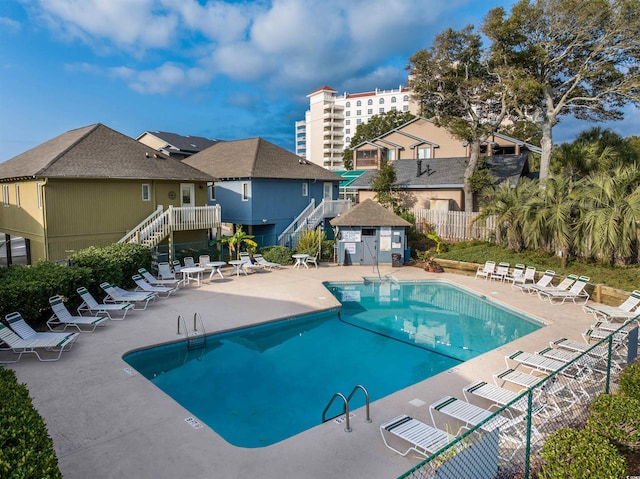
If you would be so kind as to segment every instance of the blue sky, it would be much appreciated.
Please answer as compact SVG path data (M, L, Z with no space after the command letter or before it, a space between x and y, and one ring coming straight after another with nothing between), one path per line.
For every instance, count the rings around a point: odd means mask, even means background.
M276 0L252 1L170 0L1 0L0 5L0 161L4 161L66 131L99 122L134 138L143 132L156 130L228 140L260 136L290 150L294 150L294 122L303 118L308 105L307 94L321 85L329 85L342 93L394 88L405 84L408 57L420 49L429 47L435 35L449 27L459 29L470 23L479 26L489 9L502 4L508 9L514 2L494 0ZM640 116L636 108L628 108L625 121L605 125L625 136L640 133ZM569 141L589 125L575 121L564 121L553 130L555 142Z

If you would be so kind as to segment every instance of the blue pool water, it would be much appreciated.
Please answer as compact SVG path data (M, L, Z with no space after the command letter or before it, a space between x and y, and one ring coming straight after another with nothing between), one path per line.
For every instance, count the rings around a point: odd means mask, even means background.
M340 392L347 396L356 384L365 385L373 401L455 366L462 361L533 331L543 325L443 282L401 283L367 283L326 283L327 288L344 304L340 310L314 314L208 336L206 348L188 352L184 341L125 354L124 360L233 445L250 448L267 446L320 424L322 412L334 393ZM352 410L364 404L363 394L356 393L350 404ZM337 400L326 416L331 417L340 413L342 407Z

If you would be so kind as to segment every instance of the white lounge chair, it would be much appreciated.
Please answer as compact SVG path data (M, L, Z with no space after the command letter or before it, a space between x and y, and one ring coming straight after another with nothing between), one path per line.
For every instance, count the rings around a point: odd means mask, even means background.
M495 272L496 264L494 261L486 261L484 265L484 266L478 268L477 273L476 271L475 280L479 277L483 278L487 281L491 275Z
M584 290L590 279L591 278L585 276L579 276L568 291L544 291L538 290L537 292L540 299L548 299L553 304L563 304L565 301L570 300L575 304L577 300L583 300L585 304L589 298L589 294Z
M136 291L141 291L149 293L156 293L160 297L168 298L173 292L177 291L177 286L172 287L164 286L156 286L146 282L144 278L141 275L137 274L132 276L132 278L136 284Z
M500 262L493 273L491 274L489 279L499 281L504 283L505 278L509 272L510 264L507 262Z
M121 320L125 319L127 312L133 309L133 304L129 303L98 303L88 290L84 287L81 287L76 290L83 300L83 303L77 308L77 312L81 315L86 312L93 316L106 314L110 320ZM118 313L118 315L114 317L111 313Z
M507 382L514 384L522 388L520 392L531 388L542 382L544 378L526 373L521 371L517 371L511 368L508 368L493 374L495 384L500 386ZM501 380L501 384L497 383Z
M522 365L532 370L545 374L557 371L563 367L565 363L560 361L535 354L522 351L515 351L514 353L505 356L505 362L508 369L510 366L509 361L513 361L519 365Z
M555 275L555 271L551 270L546 270L543 274L535 284L514 285L520 288L523 293L535 294L537 288L541 288L548 287L553 279Z
M105 303L130 303L134 305L132 309L141 310L145 310L150 302L154 301L157 296L155 293L139 292L129 292L117 287L111 285L107 282L104 282L99 285L107 295L104 300ZM136 305L140 305L140 307L136 307Z
M183 282L183 280L175 278L175 275L171 269L169 263L159 263L158 265L160 278L156 278L144 268L139 268L138 272L148 283L154 286L179 287Z
M519 281L524 275L525 269L525 265L523 264L516 264L512 270L505 275L504 280L504 281L508 281L512 283L515 281Z
M481 424L482 429L489 432L497 428L506 426L509 422L509 418L501 415L494 415L495 413L457 398L450 396L446 396L431 404L429 408L432 424L437 425L434 418L434 412L438 412L460 421L463 424L456 435L460 434L464 430Z
M402 456L406 456L410 451L414 451L426 457L434 453L449 443L454 438L446 432L426 424L406 415L400 415L380 425L380 431L384 444L390 449ZM389 433L409 443L411 446L404 451L397 449L390 445L385 436L385 432Z
M482 381L477 381L463 387L463 394L467 402L471 402L468 396L476 396L492 402L488 409L491 410L495 408L499 409L510 403L510 407L521 413L526 413L528 410L528 399L523 397L516 401L515 400L522 394L499 386Z
M29 325L26 322L19 312L14 312L5 316L5 319L9 327L21 338L25 340L32 340L47 339L52 341L56 340L63 344L64 349L71 349L75 341L79 337L79 333L53 332L37 332Z
M6 345L6 347L0 347L0 350L10 351L19 356L13 361L4 360L0 360L0 363L17 363L25 353L35 354L39 361L46 362L58 360L61 356L63 351L68 350L67 343L72 342L70 338L61 339L57 337L53 338L41 337L37 339L31 339L27 340L23 339L7 326L0 322L0 341ZM46 351L58 354L49 358L40 356L40 351Z
M551 285L545 286L532 285L530 288L530 291L533 295L534 293L538 294L542 293L564 291L568 291L578 278L578 275L570 274L565 278L556 286Z
M270 269L275 268L283 268L280 264L273 262L268 261L264 258L262 254L254 254L254 258L258 264Z
M610 321L615 319L622 320L637 318L640 314L637 308L640 303L640 290L634 290L626 300L618 306L611 306L600 304L588 305L586 304L582 306L584 311L593 315L595 319Z
M240 252L240 260L244 262L243 267L245 271L258 271L266 269L264 266L256 262L251 260L249 253L245 252Z
M532 266L527 266L522 276L512 278L512 286L511 284L512 289L520 288L521 289L524 287L534 283L535 281L536 268Z
M53 312L52 316L46 323L49 329L53 331L60 326L64 327L63 331L66 331L67 327L71 326L76 328L80 332L90 332L95 331L96 327L101 326L105 326L109 319L108 316L73 316L66 307L62 299L58 294L49 298L49 302Z
M181 273L182 266L179 260L174 260L172 263L174 274L178 274ZM174 277L175 279L175 276Z

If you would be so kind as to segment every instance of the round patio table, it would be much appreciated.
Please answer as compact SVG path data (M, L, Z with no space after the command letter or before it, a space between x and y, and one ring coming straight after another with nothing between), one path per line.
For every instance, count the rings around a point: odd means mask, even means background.
M224 279L223 272L222 274L221 267L227 264L226 262L222 261L213 261L215 262L210 262L205 264L206 268L211 268L211 272L209 277L209 281L211 281L213 277L217 272L223 280Z
M292 256L296 261L295 266L294 264L294 269L299 269L300 266L303 265L308 269L308 265L306 263L306 259L310 256L307 254L293 254Z
M187 285L189 284L190 280L196 281L198 286L200 286L201 280L201 273L206 269L203 267L184 267L179 271L183 274L184 284Z

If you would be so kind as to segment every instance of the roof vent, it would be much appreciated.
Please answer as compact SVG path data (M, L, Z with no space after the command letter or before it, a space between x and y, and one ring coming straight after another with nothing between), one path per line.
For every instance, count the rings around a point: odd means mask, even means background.
M150 157L150 154L147 152L145 152L145 157L148 158Z

